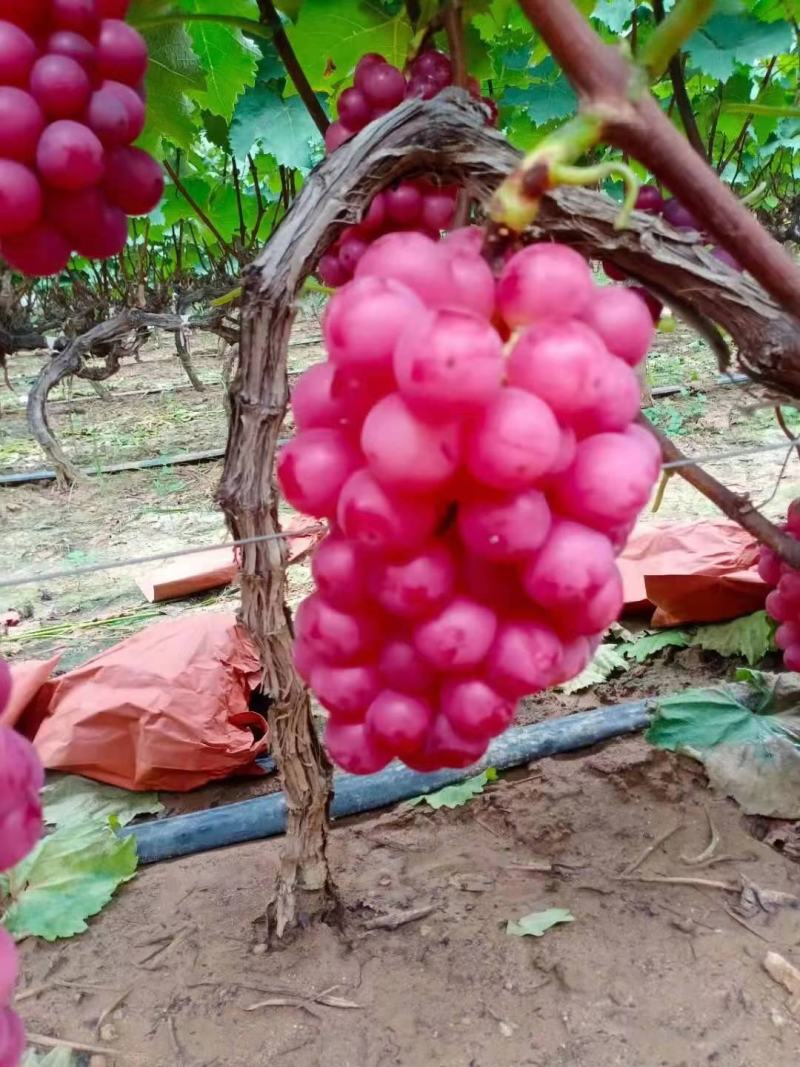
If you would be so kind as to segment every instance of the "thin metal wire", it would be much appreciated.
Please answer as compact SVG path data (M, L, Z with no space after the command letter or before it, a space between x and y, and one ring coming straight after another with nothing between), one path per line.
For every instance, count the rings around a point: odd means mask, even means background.
M775 443L734 450L727 452L710 454L696 457L690 457L662 464L662 470L672 470L688 466L696 466L726 461L732 459L776 451L782 451L788 447L800 444L800 438L794 437Z
M89 574L132 566L140 565L228 548L232 549L243 546L274 540L304 538L320 532L326 528L321 523L299 531L286 531L274 534L262 535L235 541L228 541L206 546L202 546L119 560L67 569L56 570L20 578L0 579L0 588L9 588L18 586L81 576Z
M89 574L158 562L171 559L228 548L235 548L267 541L283 539L296 539L310 536L324 529L323 524L317 524L304 530L278 533L190 548L67 569L63 569L7 579L0 578L0 589L16 587L61 579L78 577ZM690 457L662 464L662 470L675 470L682 467L705 465L732 459L787 449L800 444L800 438L792 438L780 442L697 457Z

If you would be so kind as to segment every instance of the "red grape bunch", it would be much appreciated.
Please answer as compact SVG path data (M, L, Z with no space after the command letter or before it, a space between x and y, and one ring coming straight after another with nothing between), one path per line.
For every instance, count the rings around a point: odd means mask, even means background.
M665 199L657 188L651 185L645 185L640 188L635 205L636 209L651 215L663 217L669 224L678 229L698 233L705 236L701 225L691 211L676 197ZM655 323L659 321L663 307L661 301L646 289L638 286L630 287L644 300L651 312ZM712 244L712 254L724 264L734 270L742 271L741 265L729 252L718 246ZM607 275L615 281L624 281L627 277L624 271L611 262L606 261L602 264Z
M61 272L73 251L92 259L105 259L122 251L128 237L128 216L150 213L163 195L163 177L157 161L133 144L143 130L145 119L143 79L149 62L145 40L124 21L129 0L0 0L0 257L26 275L45 276Z
M661 457L653 438L633 423L640 407L635 365L644 357L654 332L651 317L639 297L622 287L596 288L585 259L564 245L538 243L512 255L496 281L480 252L482 232L468 227L436 242L418 232L402 232L381 236L359 259L354 278L331 298L322 323L328 360L307 370L291 397L297 434L278 456L278 478L286 499L303 514L330 520L330 531L312 558L316 591L299 606L296 619L295 665L329 715L325 742L335 762L352 773L375 773L396 756L418 771L470 766L512 721L518 699L578 675L622 605L622 586L615 559L658 477Z
M32 850L42 833L42 815L39 792L43 784L43 771L33 748L28 741L8 727L0 726L0 872L11 869ZM21 1061L25 1046L24 1025L11 1008L18 971L18 959L14 942L4 927L0 926L0 1067L16 1067ZM8 664L0 659L0 714L4 709L10 696L11 682Z
M800 671L800 573L782 560L767 546L761 545L758 569L761 579L773 588L766 598L767 613L779 624L775 634L775 642L783 654L784 665L788 671ZM787 521L781 529L800 540L800 498L791 504L788 511Z
M453 186L439 186L424 180L397 182L373 199L361 223L347 228L338 240L320 260L319 273L323 283L336 289L352 278L358 261L372 242L386 233L401 230L419 231L436 239L453 224L458 189ZM370 122L391 110L409 97L431 98L453 83L453 70L449 56L437 50L429 50L421 53L410 65L408 77L378 54L371 53L363 56L356 67L354 85L343 91L337 103L339 119L329 127L325 138L328 151L333 152ZM470 78L468 90L490 108L492 122L498 114L493 100L480 96L479 82Z

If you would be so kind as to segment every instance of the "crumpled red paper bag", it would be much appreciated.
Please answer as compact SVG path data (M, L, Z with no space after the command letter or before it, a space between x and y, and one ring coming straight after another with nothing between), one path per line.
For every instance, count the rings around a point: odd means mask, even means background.
M188 791L212 780L247 771L268 746L266 720L248 708L249 697L260 681L260 662L250 639L233 614L210 613L184 617L155 624L97 656L80 667L49 683L48 713L33 742L46 768L78 774L130 790ZM257 729L261 739L256 741L250 727Z
M623 579L626 611L654 608L652 626L665 627L694 623L722 621L749 614L762 608L769 589L757 574L758 542L737 524L727 519L712 519L686 523L666 523L637 527L618 561Z
M12 687L9 701L5 709L0 715L0 725L15 728L21 733L32 739L46 713L41 700L42 690L61 658L60 652L48 660L30 660L10 664Z

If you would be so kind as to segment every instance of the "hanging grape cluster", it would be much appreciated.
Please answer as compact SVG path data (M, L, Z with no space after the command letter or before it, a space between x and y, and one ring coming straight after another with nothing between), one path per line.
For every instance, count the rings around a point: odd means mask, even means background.
M768 546L761 545L758 572L763 581L773 588L766 598L766 608L768 615L779 624L775 634L775 644L782 650L784 666L788 671L800 671L800 572L781 560ZM791 536L800 540L800 498L790 505L786 523L780 527Z
M345 228L341 236L320 260L319 274L324 284L336 289L351 279L359 260L371 243L388 232L409 230L418 231L435 239L453 224L458 190L455 186L441 186L423 179L395 183L373 199L361 223ZM328 128L325 139L328 152L333 152L370 122L396 107L405 99L415 97L430 99L453 83L453 71L450 57L433 49L421 53L409 67L408 77L378 54L371 53L363 56L356 67L353 86L342 93L337 103L339 119ZM471 77L468 84L469 91L489 109L491 122L497 117L496 105L489 97L481 97L479 83Z
M0 873L17 865L32 849L42 834L42 813L39 794L44 778L41 766L33 748L25 738L7 727L0 726ZM16 1067L21 1061L25 1046L25 1034L23 1024L11 1007L18 974L18 958L14 942L4 927L0 926L0 1066ZM0 659L0 714L4 710L10 696L11 682L8 664Z
M658 477L660 458L655 439L633 423L640 405L635 365L644 357L654 331L651 316L637 294L621 287L595 288L587 262L567 246L540 243L512 255L496 281L480 252L482 233L469 227L436 242L417 232L381 236L359 259L353 280L333 295L322 321L328 360L304 372L292 396L297 435L278 456L278 478L286 499L300 511L332 524L311 562L316 590L296 612L296 667L329 714L325 744L337 764L354 773L374 773L396 756L418 771L471 765L512 721L518 700L580 673L624 600L615 559Z
M706 236L694 214L676 197L665 199L657 188L651 185L645 185L640 188L635 205L636 209L654 216L661 216L671 225L677 229ZM632 286L632 291L636 292L646 303L656 324L659 321L663 307L662 302L644 287ZM742 270L741 265L728 251L712 243L712 254L721 262L737 272ZM611 262L607 261L602 264L608 277L616 281L624 281L627 277L624 271Z
M91 259L103 259L121 253L129 234L127 217L149 213L161 199L164 185L160 167L152 157L134 145L146 122L143 81L149 59L145 40L124 21L129 0L0 0L0 255L13 267L30 276L47 276L63 270L73 250Z

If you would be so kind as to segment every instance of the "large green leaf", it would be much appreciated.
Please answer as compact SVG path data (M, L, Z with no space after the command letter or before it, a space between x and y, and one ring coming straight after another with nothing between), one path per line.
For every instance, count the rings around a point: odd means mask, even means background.
M596 19L602 23L614 34L619 34L630 21L637 4L632 0L599 0L592 12L592 18Z
M0 887L12 899L4 918L4 924L14 937L37 936L49 941L73 936L88 929L86 919L96 914L108 903L119 886L133 877L137 866L136 839L118 837L111 825L88 820L78 825L66 825L47 836L25 860L5 876L0 876Z
M740 618L727 623L706 625L698 628L691 643L724 656L743 656L750 665L759 662L773 646L772 636L774 631L774 624L763 610Z
M258 145L273 156L279 164L304 171L310 169L315 159L314 146L320 147L322 139L300 96L282 97L274 87L259 84L245 92L237 105L230 136L233 153L239 159L243 159Z
M329 89L333 78L346 77L354 68L359 58L366 52L377 52L385 56L388 61L399 67L404 66L411 37L411 27L404 13L390 14L375 0L304 0L296 25L287 27L287 33L300 63L315 90Z
M261 54L258 48L244 37L240 30L216 22L192 21L186 24L195 52L206 75L205 89L194 93L196 99L207 110L228 120L232 117L236 101L246 87L254 83L258 64ZM247 18L258 22L259 14L255 0L226 0L223 6L219 0L179 0L181 10L193 15L220 13L223 9L226 15Z
M712 785L736 799L746 813L793 819L800 818L800 703L797 682L787 688L783 683L784 676L760 675L756 672L742 672L741 676L751 681L749 686L722 686L710 689L694 690L657 700L655 716L645 738L657 747L673 751L684 751L704 764ZM789 695L789 711L778 710Z
M45 787L42 795L45 823L54 827L94 820L107 825L110 818L114 817L121 826L125 826L138 816L145 814L160 814L164 809L156 793L138 793L92 781L75 775L63 775Z
M762 59L789 50L792 45L792 30L789 24L781 21L769 23L744 15L716 15L687 41L686 49L693 63L705 74L720 81L725 81L733 74L736 62L751 65Z
M190 96L205 90L206 82L201 64L193 50L192 42L183 26L168 24L143 33L151 53L146 82L148 98L146 128L138 143L156 154L160 154L163 137L180 148L188 148L195 134L198 117Z
M554 120L563 119L573 114L577 107L577 99L575 93L567 79L560 71L551 57L548 57L530 72L528 83L525 87L511 86L506 89L501 100L502 107L514 107L523 109L531 120L539 126Z

